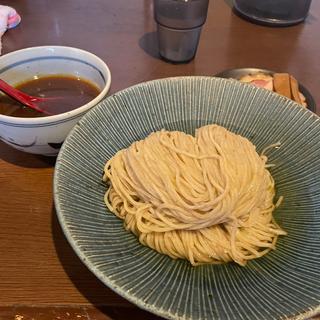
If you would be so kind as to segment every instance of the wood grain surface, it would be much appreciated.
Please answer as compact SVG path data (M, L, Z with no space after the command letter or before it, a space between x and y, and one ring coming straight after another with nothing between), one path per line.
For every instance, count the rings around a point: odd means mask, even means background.
M319 32L320 28L320 1L313 1L310 14L305 23L286 28L273 28L256 25L241 19L233 13L228 2L221 0L210 1L207 21L203 29L196 58L187 64L173 64L165 62L159 58L156 39L156 26L153 19L153 6L151 0L81 0L56 1L42 0L10 0L0 3L12 6L20 13L23 22L15 29L9 30L3 37L3 53L31 46L46 45L64 45L77 47L93 52L104 60L110 67L112 74L111 93L143 81L159 78L183 75L213 75L226 69L242 67L259 67L293 74L313 95L318 105L317 113L319 114L320 94L319 86L320 70L319 58L320 54ZM87 307L93 306L116 308L140 311L99 282L78 259L65 239L57 220L53 203L52 182L55 160L18 151L0 142L0 319L10 319L9 312L15 312L12 306L68 306L73 305ZM91 319L125 319L124 313L119 316L99 310L100 317ZM142 310L137 317L141 319L157 319Z

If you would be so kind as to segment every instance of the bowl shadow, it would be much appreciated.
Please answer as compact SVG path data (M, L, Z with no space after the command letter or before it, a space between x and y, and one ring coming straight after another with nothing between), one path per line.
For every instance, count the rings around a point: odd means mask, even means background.
M31 168L43 168L54 167L56 160L56 156L48 157L24 152L11 147L7 144L0 140L0 160L22 167Z

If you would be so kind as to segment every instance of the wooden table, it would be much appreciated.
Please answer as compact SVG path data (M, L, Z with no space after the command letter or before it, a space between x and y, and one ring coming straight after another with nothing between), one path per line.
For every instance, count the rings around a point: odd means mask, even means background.
M233 13L229 3L222 0L211 0L209 7L208 18L203 30L196 58L188 64L169 64L158 58L152 0L70 0L66 1L32 0L8 0L1 3L15 7L22 17L22 22L18 28L8 31L3 38L3 53L31 46L48 45L62 45L78 47L93 52L107 62L112 72L111 93L143 81L171 76L188 75L213 75L225 69L240 67L259 67L292 73L313 95L318 105L319 115L320 97L319 83L320 75L320 43L319 39L320 21L320 1L313 1L310 14L305 23L287 28L273 28L260 26L244 21ZM156 319L156 317L135 307L107 288L93 276L80 261L67 242L58 223L53 203L52 182L55 159L23 153L0 142L0 319L124 319L129 315L134 319Z

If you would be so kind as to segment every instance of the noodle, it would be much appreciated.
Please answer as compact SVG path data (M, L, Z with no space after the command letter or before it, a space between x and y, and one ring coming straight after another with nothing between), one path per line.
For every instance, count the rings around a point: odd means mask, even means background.
M195 137L178 131L160 131L150 134L146 139L135 142L128 148L118 151L105 165L103 180L109 184L104 200L109 210L124 221L124 227L135 234L141 243L173 258L181 258L189 260L192 265L208 263L215 264L233 261L244 266L248 260L260 257L276 247L277 236L287 234L275 223L272 212L280 204L282 197L274 205L273 200L275 194L274 181L266 166L267 158L265 154L258 155L253 144L248 140L217 125L208 125L197 129Z

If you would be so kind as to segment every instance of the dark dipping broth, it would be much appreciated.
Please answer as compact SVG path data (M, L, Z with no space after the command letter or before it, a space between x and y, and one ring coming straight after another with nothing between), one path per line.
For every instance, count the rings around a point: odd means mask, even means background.
M66 75L52 75L48 76L44 76L37 79L32 79L16 85L15 87L23 92L33 96L42 97L61 97L58 99L45 102L41 102L41 108L47 111L52 115L60 114L77 108L87 103L97 97L101 91L96 85L84 79ZM39 112L21 104L15 100L6 95L0 95L0 114L16 117L38 117L47 116L46 114Z

